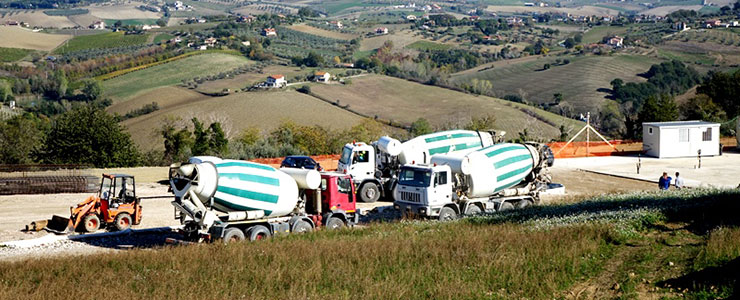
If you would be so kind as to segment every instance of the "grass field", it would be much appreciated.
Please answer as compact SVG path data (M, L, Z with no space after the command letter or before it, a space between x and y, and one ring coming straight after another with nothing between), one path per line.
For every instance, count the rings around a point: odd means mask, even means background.
M33 51L33 50L17 48L8 48L0 47L0 62L12 62L17 61L25 57Z
M208 54L196 55L165 64L155 66L142 70L133 72L108 80L103 83L105 93L116 101L123 101L139 93L162 86L174 85L180 83L184 79L190 79L197 77L217 74L224 71L238 67L242 65L253 63L244 57L221 53L206 53Z
M420 40L412 43L406 46L406 48L423 51L432 50L445 50L453 48L453 46L452 45L436 43L437 42L432 42L424 40Z
M84 8L89 10L91 15L103 19L158 19L162 14L153 12L141 10L136 7L142 4L133 2L123 3L110 2L108 3L104 3L87 6Z
M302 32L320 36L337 39L348 40L354 39L358 36L356 35L323 29L304 24L297 24L287 27L291 29Z
M590 29L584 33L583 38L583 44L594 43L598 43L602 41L602 38L608 35L623 35L631 27L627 26L597 26Z
M567 13L573 15L580 16L603 15L618 15L619 11L613 9L588 5L575 7L539 7L535 6L533 7L505 5L488 5L486 11L512 13L530 13L534 12L541 13Z
M215 93L220 92L224 89L231 89L232 91L256 84L265 81L267 76L274 74L280 74L285 76L289 83L294 82L293 77L300 75L304 76L313 74L314 71L326 71L333 75L346 72L346 69L328 68L305 68L277 65L269 65L263 69L261 73L251 72L237 75L231 78L222 79L213 81L207 81L201 84L198 84L197 91L208 93Z
M550 57L524 61L513 65L503 65L480 72L462 74L452 78L456 82L464 82L475 78L488 80L492 82L495 90L498 94L524 94L524 99L534 103L551 103L554 93L562 93L565 101L572 105L574 110L579 113L590 111L595 112L601 107L607 93L598 90L611 88L610 83L614 78L620 78L626 82L645 80L637 75L648 70L652 64L659 63L659 59L643 56L621 55L606 56L565 57L571 61L566 65L555 66L555 60L559 58ZM545 63L553 65L549 70L542 70Z
M393 44L395 49L400 49L421 39L422 38L418 36L411 30L400 30L390 34L366 38L361 41L360 51L364 51L373 50L381 47L387 41L391 41Z
M242 92L222 97L208 97L180 88L166 87L150 91L121 104L116 104L108 110L123 112L157 100L161 108L156 112L124 121L135 142L143 149L163 148L163 140L155 133L166 118L178 117L183 120L183 125L189 125L191 117L196 117L205 122L219 121L227 134L232 138L248 127L255 127L266 131L270 131L285 121L289 120L301 125L320 125L333 130L349 128L359 123L362 118L310 96L293 91Z
M32 27L57 28L69 28L74 27L77 25L66 16L58 15L50 15L46 14L41 10L15 10L13 14L8 14L3 17L0 14L0 24L4 25L6 21L11 20L27 23Z
M9 299L75 299L88 298L106 284L117 282L116 295L127 298L167 298L190 299L214 298L287 299L408 299L613 299L618 298L641 299L730 299L738 296L740 279L740 231L735 213L740 207L735 199L740 195L737 191L686 191L653 193L566 200L562 203L450 222L407 222L279 237L264 242L171 247L97 254L85 257L85 263L80 263L80 257L42 258L0 263L0 298Z
M496 118L496 129L508 131L507 138L515 138L523 128L527 128L531 136L548 140L557 137L560 132L557 128L528 115L520 110L515 103L485 96L475 96L438 87L429 86L387 76L369 75L352 79L352 85L314 85L311 92L331 101L339 100L341 106L349 105L351 109L372 117L376 115L380 118L408 125L421 117L425 118L434 126L447 126L458 127L466 125L472 116L478 117L493 114ZM530 107L525 107L558 126L562 124L574 128L581 127L581 123Z
M148 38L147 34L140 34L126 35L122 32L111 32L99 34L79 36L75 37L53 51L59 54L89 49L97 49L112 48L135 45L145 44Z
M90 12L86 9L57 9L53 10L43 10L44 14L51 16L64 16L81 15L89 13Z
M162 34L158 34L154 37L153 42L154 43L156 44L161 42L165 42L175 37L175 36L172 35L167 33L160 33Z
M0 47L29 49L47 51L51 50L70 38L70 35L52 34L40 33L14 26L0 26Z

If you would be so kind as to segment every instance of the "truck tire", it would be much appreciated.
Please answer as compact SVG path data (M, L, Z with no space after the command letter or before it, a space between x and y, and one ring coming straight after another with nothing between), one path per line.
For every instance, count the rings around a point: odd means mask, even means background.
M505 211L512 210L514 209L514 205L510 202L504 202L500 204L498 211Z
M456 219L457 218L457 214L452 208L448 207L443 207L440 211L439 220L444 222L445 221L451 221Z
M533 204L532 201L524 199L519 201L518 201L516 205L516 209L522 209L530 206Z
M82 221L81 228L83 232L89 232L89 233L97 231L100 227L100 220L98 216L94 214L90 214L86 216L82 219Z
M360 189L359 194L360 201L367 203L373 203L377 201L380 197L380 190L377 184L369 182L362 185Z
M292 230L293 233L305 233L313 231L313 226L308 222L304 220L299 220L294 223Z
M249 239L249 241L258 241L267 239L271 237L271 234L267 227L266 227L262 225L257 225L252 227L247 230L247 235Z
M132 223L132 218L130 214L126 213L119 213L116 217L113 224L116 231L122 231L130 228Z
M466 209L465 215L471 215L469 216L478 215L482 213L482 212L481 208L478 205L474 204L470 204Z
M237 228L231 227L233 228L227 228L224 233L223 240L224 244L228 244L228 243L244 241L245 239L244 232L241 230Z
M341 219L337 217L331 217L327 220L326 225L326 227L331 230L340 229L346 226L345 222Z

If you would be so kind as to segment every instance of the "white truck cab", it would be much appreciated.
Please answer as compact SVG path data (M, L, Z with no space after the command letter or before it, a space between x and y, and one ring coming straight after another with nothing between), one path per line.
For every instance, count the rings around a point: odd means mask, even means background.
M446 165L435 165L422 164L418 165L404 165L400 170L398 184L394 192L394 196L396 205L401 206L402 211L407 211L413 214L422 216L431 217L439 216L445 206L452 204L454 195L453 191L452 172L450 167Z
M376 157L375 148L364 143L353 143L351 144L346 144L343 149L338 164L338 172L345 173L351 175L355 181L359 181L374 178L376 163L375 161Z

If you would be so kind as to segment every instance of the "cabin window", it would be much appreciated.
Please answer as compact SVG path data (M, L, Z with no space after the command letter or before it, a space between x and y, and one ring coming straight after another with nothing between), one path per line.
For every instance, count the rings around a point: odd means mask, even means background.
M652 136L653 132L653 128L651 127L652 128L648 128L649 135L650 133Z
M337 178L337 186L338 192L346 194L348 194L351 192L351 188L350 184L351 184L349 177L345 178Z
M689 142L689 129L687 128L685 129L679 129L679 142Z
M355 162L361 163L368 162L369 160L369 155L368 151L356 151L355 154Z
M446 171L444 172L438 172L436 175L436 181L437 185L443 185L447 184L447 173Z
M702 141L712 141L712 128L708 128L703 132L702 133Z
M325 179L321 179L321 190L325 191L327 188L327 180Z

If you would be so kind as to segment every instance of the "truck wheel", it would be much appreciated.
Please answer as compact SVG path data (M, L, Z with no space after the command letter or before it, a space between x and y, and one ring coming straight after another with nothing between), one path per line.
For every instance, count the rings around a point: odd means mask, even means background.
M514 205L512 203L508 202L503 202L499 207L498 211L505 211L512 210L514 209Z
M82 227L81 229L85 232L93 232L97 231L100 227L100 220L98 216L94 214L90 214L86 216L85 216L82 221Z
M440 212L439 219L441 221L451 221L456 219L457 218L457 214L456 213L452 208L448 207L443 207Z
M521 200L517 202L516 207L518 209L522 209L527 207L533 204L532 203L530 200Z
M467 207L465 215L477 215L481 214L482 211L479 206L474 204L471 204Z
M244 232L241 230L237 228L231 227L233 228L227 228L224 233L223 240L224 244L243 241L245 239Z
M271 237L271 234L267 227L266 227L262 225L256 225L247 230L247 234L249 238L249 241L258 241L267 239Z
M380 192L379 188L375 183L369 182L365 184L360 188L360 193L359 197L362 202L369 203L373 203L377 201L380 197Z
M331 230L338 229L345 227L345 222L339 218L335 217L331 217L327 220L326 225L326 227Z
M132 219L129 213L119 213L116 217L114 221L114 226L116 231L122 231L130 228L132 223Z
M305 233L313 231L313 228L311 224L303 220L299 220L294 223L292 230L292 232L297 233Z

